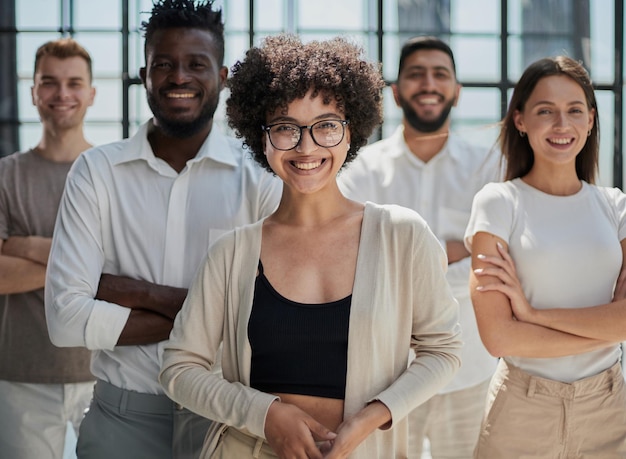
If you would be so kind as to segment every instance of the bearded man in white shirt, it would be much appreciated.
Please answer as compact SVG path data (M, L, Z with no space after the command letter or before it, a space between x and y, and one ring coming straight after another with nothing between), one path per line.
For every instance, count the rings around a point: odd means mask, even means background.
M459 97L461 86L457 81L453 52L446 43L434 37L420 36L407 40L401 51L397 83L391 85L396 103L403 111L402 123L392 136L364 148L352 165L340 175L340 185L348 197L362 201L371 201L381 204L398 204L418 211L425 219L446 250L448 257L447 279L460 306L464 345L461 356L462 366L454 380L437 395L411 413L409 420L411 443L411 458L421 458L424 440L428 438L433 459L453 458L466 459L471 457L478 437L489 381L495 369L496 360L485 350L480 339L469 294L468 281L471 261L463 243L463 235L469 218L473 196L484 184L500 179L499 155L489 149L472 145L450 132L450 114Z
M198 265L217 236L237 226L253 222L275 210L280 194L279 182L256 165L239 141L223 136L212 121L228 72L223 65L224 41L221 10L213 10L212 0L157 0L148 21L144 22L146 65L140 71L153 117L130 139L90 149L75 164L69 173L56 224L46 283L46 316L51 339L56 346L92 349L91 369L97 380L90 409L80 427L77 449L78 458L101 459L162 459L197 457L210 422L169 401L157 380L164 346Z

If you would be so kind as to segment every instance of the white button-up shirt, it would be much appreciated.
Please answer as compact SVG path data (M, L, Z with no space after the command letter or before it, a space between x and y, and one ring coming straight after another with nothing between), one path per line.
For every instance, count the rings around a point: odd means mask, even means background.
M404 130L401 125L391 136L364 148L353 162L339 176L340 187L349 198L359 201L370 201L382 204L397 204L416 210L427 222L444 247L447 240L462 241L470 214L474 194L486 183L500 179L499 151L472 145L451 133L442 150L426 163L421 160L410 151L404 139ZM495 369L495 359L487 353L480 339L470 298L468 284L471 261L469 257L448 266L447 279L460 306L460 321L463 332L464 347L461 356L462 366L454 379L442 392L449 392L474 386L489 379Z
M55 227L45 289L46 316L51 339L58 346L83 346L93 350L92 371L95 376L123 389L155 394L164 393L157 380L161 362L162 343L134 346L115 346L130 314L130 308L95 299L101 273L121 275L169 286L187 288L214 238L235 227L256 221L276 209L282 187L280 181L261 168L241 146L241 142L224 136L214 127L197 154L180 173L155 156L147 139L149 121L130 139L96 147L84 153L78 158L68 176Z

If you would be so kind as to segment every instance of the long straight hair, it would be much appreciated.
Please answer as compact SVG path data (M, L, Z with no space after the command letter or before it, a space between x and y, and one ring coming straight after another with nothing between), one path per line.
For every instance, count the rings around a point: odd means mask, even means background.
M506 114L503 120L498 140L506 165L505 181L524 176L529 173L534 163L534 154L527 136L522 137L516 128L514 118L516 111L523 112L526 104L540 79L550 76L566 76L578 84L584 92L588 110L594 110L594 121L593 126L585 144L576 158L576 171L578 178L592 184L595 183L598 170L599 142L599 121L596 98L590 77L582 64L568 57L560 56L550 58L543 58L533 63L526 69L516 85Z

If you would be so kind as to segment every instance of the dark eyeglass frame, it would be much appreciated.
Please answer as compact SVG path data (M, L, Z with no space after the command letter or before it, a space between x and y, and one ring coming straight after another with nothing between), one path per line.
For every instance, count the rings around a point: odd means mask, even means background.
M288 151L297 147L302 140L304 129L308 129L313 142L317 145L323 148L331 148L340 144L343 140L345 136L345 127L349 124L349 120L331 119L325 119L316 122L310 125L303 125L301 126L294 123L284 122L274 123L266 126L262 125L261 127L263 131L267 132L268 137L271 144L276 150L283 151ZM315 138L313 131L313 127L321 123L328 122L331 121L341 123L342 129L342 135L338 142L332 145L321 145ZM270 132L272 128L279 125L288 125L297 127L299 130L299 136L297 142L290 148L278 148L274 143Z

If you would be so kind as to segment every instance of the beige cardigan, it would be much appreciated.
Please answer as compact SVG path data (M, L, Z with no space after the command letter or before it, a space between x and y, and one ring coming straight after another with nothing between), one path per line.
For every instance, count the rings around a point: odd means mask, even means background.
M458 324L458 306L445 279L446 261L442 248L422 218L412 210L396 206L367 203L364 212L349 322L348 361L344 418L350 418L372 400L379 400L388 407L392 415L392 429L375 431L351 454L352 458L408 458L408 430L406 417L409 412L435 394L449 382L459 367L460 331ZM203 455L212 452L223 424L243 428L260 437L264 437L264 422L269 406L277 397L249 387L251 351L247 333L261 244L261 222L238 228L219 239L210 249L205 263L201 266L165 348L160 380L170 398L191 410L215 421L205 443ZM223 345L222 365L223 377L211 371L218 359L219 345ZM407 367L410 347L414 349L416 356Z

